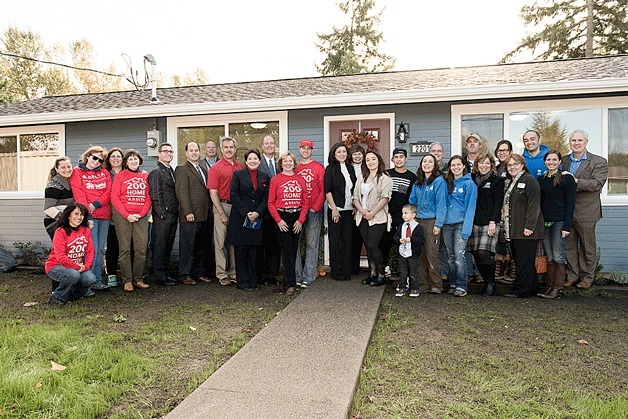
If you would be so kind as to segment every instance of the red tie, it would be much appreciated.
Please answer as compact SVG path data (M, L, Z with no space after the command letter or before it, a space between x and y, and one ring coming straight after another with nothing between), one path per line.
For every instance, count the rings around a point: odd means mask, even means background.
M410 226L410 224L408 221L407 225L406 234L406 238L410 238L412 233Z

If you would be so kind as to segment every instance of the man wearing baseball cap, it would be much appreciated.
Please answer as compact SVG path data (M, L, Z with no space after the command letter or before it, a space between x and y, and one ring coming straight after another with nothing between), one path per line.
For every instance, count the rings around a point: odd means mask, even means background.
M301 264L301 258L300 245L297 249L295 268L296 278L297 283L301 288L306 288L315 280L317 272L319 247L321 227L323 222L323 206L325 198L324 187L324 176L325 170L322 164L312 159L313 147L313 142L309 139L304 139L300 142L299 149L301 159L295 172L304 178L309 199L309 207L308 214L303 229L303 233L305 236L305 264Z
M386 276L390 277L390 270L388 263L391 247L393 243L392 237L398 226L403 223L402 212L403 206L407 204L412 185L416 182L416 174L406 169L407 157L407 150L400 147L394 148L392 159L393 167L387 170L388 175L391 177L393 185L391 198L388 204L388 208L392 221L391 230L385 233L381 241L379 247L384 257L385 269Z
M470 133L466 138L466 146L467 156L466 156L468 168L470 174L474 162L478 155L479 155L482 144L481 136L477 133Z

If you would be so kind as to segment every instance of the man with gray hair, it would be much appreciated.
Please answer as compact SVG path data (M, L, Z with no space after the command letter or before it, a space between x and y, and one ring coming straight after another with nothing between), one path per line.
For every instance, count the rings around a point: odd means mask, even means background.
M602 212L600 196L601 191L608 178L608 165L607 160L588 151L588 134L584 131L579 129L572 132L569 136L569 145L572 152L562 158L562 168L574 176L576 184L576 201L571 233L568 237L566 252L568 262L566 286L572 286L575 282L578 288L587 289L593 284L596 261L596 242L595 229L597 221L602 217Z
M447 169L447 163L444 158L444 147L441 143L437 142L432 142L429 147L429 153L433 155L436 159L437 166L442 174L445 174Z

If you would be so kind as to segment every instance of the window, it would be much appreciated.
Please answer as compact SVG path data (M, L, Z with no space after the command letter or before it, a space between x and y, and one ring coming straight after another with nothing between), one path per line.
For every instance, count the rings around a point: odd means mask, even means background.
M608 114L609 123L608 132L608 159L609 167L608 194L628 194L628 108L622 109L609 109Z
M582 129L589 134L588 150L609 159L609 178L602 194L603 204L628 205L628 100L624 97L561 100L530 101L469 105L452 105L452 140L452 154L460 154L465 148L465 137L471 132L478 132L487 142L487 150L492 153L498 140L503 138L512 141L514 153L522 153L524 149L522 135L529 129L540 131L542 143L558 150L565 154L570 152L568 140L569 133L576 129Z
M176 138L172 142L176 142L177 155L175 161L180 165L186 161L185 146L188 142L193 141L199 143L201 158L205 158L204 145L209 140L215 141L218 147L218 155L221 156L219 139L224 136L229 136L235 139L238 147L237 160L243 163L242 156L247 148L255 147L262 153L262 139L267 135L272 135L277 141L277 150L275 154L279 155L279 150L284 151L288 149L287 129L287 112L271 112L267 113L257 113L233 115L214 115L187 117L180 117L168 118L168 139Z
M0 130L0 192L3 196L7 193L26 193L41 192L45 189L49 172L54 165L55 159L63 154L64 142L64 126L49 126L45 127L13 128Z

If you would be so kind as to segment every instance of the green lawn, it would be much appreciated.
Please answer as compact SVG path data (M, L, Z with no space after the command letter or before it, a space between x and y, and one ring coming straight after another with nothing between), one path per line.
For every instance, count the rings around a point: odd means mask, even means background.
M592 292L582 292L559 300L488 298L473 296L456 299L448 295L421 295L418 299L396 298L388 291L383 298L379 317L364 364L352 411L353 417L436 418L538 417L547 418L628 418L628 374L626 370L628 355L627 298Z

